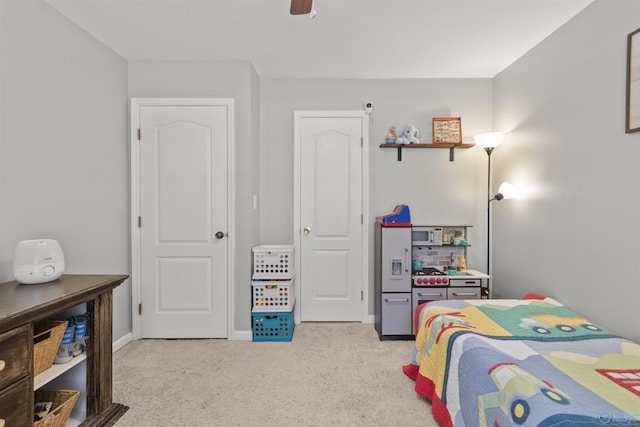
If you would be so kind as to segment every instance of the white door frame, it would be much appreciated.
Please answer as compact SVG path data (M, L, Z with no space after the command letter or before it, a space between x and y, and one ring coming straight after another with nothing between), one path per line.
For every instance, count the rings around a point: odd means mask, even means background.
M370 323L369 312L369 216L368 208L369 204L369 116L363 111L359 110L347 111L343 110L327 111L294 111L294 194L293 198L294 208L293 230L295 251L295 271L300 271L300 249L301 239L300 184L301 175L300 158L301 147L300 128L300 121L304 118L361 118L363 123L362 130L362 155L361 159L362 165L362 195L361 206L363 218L363 227L361 235L362 267L362 300L361 319L362 323ZM300 311L297 307L294 314L295 323L300 323ZM300 285L295 286L296 300L300 301Z
M131 269L132 335L134 340L141 339L141 322L138 310L141 292L140 275L140 229L138 225L138 217L140 213L140 147L138 141L138 130L140 126L140 106L169 106L173 105L190 106L206 105L211 106L226 106L229 111L227 125L228 134L227 143L227 179L228 191L227 196L228 232L227 293L227 339L234 339L234 288L235 278L234 274L235 248L235 227L234 216L235 208L234 153L234 128L234 99L230 98L131 98L130 109L131 118L130 123L130 192L131 196L130 205L131 216L130 220L131 238Z

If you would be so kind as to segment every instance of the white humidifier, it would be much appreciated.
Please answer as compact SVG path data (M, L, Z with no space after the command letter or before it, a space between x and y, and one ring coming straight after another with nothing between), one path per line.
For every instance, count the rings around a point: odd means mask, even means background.
M52 239L33 239L19 242L15 250L13 262L13 272L16 281L23 284L35 284L44 283L56 280L63 274L65 266L63 253L61 247L57 241Z

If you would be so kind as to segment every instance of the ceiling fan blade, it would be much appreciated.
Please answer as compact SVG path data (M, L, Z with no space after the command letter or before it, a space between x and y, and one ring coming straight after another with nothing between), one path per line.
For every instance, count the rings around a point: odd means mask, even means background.
M291 0L290 15L303 15L311 13L313 0Z

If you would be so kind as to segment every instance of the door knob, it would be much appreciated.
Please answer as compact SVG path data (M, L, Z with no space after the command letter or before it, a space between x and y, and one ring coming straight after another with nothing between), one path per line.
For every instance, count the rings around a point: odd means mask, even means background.
M306 227L303 229L304 233L305 234L309 234L311 231L310 227L306 226L308 227Z
M225 237L229 235L226 233L221 232L223 231L219 231L215 233L216 240L217 239L223 239L221 238Z

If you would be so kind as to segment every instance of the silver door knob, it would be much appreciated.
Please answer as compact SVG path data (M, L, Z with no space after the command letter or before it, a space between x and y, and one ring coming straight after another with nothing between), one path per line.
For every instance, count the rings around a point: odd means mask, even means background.
M227 233L223 233L222 231L219 231L215 233L216 240L217 239L222 239L222 238L227 236Z
M304 233L305 234L309 234L311 231L310 227L306 226L308 227L306 227L303 229Z

